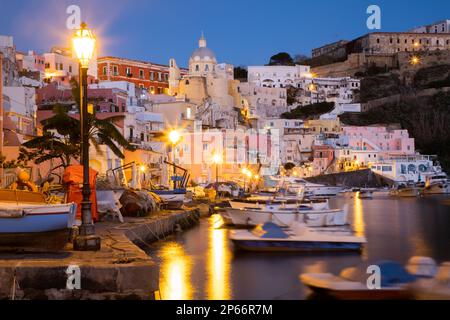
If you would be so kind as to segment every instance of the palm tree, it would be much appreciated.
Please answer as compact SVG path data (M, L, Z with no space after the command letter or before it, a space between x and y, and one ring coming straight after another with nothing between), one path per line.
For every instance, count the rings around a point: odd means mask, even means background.
M44 133L43 136L32 139L23 144L26 149L22 150L20 158L34 161L37 164L54 159L60 159L61 165L53 169L70 166L72 160L76 160L81 157L80 150L81 141L80 120L69 115L66 107L56 104L53 109L54 116L42 121ZM96 149L99 154L101 154L100 145L107 145L116 156L123 159L124 155L119 147L134 151L135 147L129 143L115 125L115 122L124 119L124 115L109 117L105 119L98 119L95 114L87 114L87 121L90 128L89 137L89 141ZM79 105L79 87L77 81L72 81L72 93L74 101Z

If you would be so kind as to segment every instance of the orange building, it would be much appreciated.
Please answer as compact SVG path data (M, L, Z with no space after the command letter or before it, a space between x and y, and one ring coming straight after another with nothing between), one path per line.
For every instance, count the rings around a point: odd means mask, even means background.
M143 88L154 94L161 94L168 93L169 85L169 66L157 64L149 62L128 59L115 57L102 57L98 59L98 77L100 81L127 81L135 84L136 87ZM181 75L187 74L187 70L181 69Z

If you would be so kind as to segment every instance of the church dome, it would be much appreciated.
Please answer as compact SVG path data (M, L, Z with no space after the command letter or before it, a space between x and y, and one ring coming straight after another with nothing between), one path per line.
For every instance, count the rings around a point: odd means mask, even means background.
M206 46L206 40L204 36L203 37L203 33L199 41L199 48L195 49L190 58L190 61L205 61L212 62L216 63L216 58L214 52Z
M214 60L215 62L216 58L214 53L211 49L204 47L200 47L202 48L198 48L192 53L191 58L191 59L195 61L202 60Z

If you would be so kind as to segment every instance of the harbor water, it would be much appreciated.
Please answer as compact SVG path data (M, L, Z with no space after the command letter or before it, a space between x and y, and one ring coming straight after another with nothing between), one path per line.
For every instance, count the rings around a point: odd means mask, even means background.
M331 253L258 253L235 251L233 245L229 239L230 228L220 228L220 216L214 216L201 220L200 224L192 229L177 234L155 244L147 251L160 265L160 299L169 300L214 299L218 300L239 299L262 299L266 300L287 299L308 299L310 291L300 283L298 277L301 273L310 272L317 273L328 272L338 274L344 268L385 260L394 260L405 264L411 256L428 256L434 258L437 262L450 261L450 197L419 198L391 198L382 194L375 194L373 200L361 200L353 194L345 194L330 200L331 208L339 208L349 203L350 220L357 235L365 236L368 242L361 254Z

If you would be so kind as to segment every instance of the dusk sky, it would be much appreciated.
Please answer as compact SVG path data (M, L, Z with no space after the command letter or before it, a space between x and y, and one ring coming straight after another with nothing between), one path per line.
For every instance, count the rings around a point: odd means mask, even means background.
M81 7L83 20L95 31L100 43L100 56L110 55L167 64L170 57L174 57L180 66L186 66L188 58L197 45L198 38L203 30L208 41L208 46L215 52L219 62L227 62L236 65L258 65L267 63L270 56L283 50L294 55L299 53L310 55L311 49L341 39L351 39L369 32L366 25L367 15L366 10L369 5L376 4L382 8L382 31L405 31L417 26L430 23L450 17L450 1L439 0L421 1L402 0L390 1L362 0L322 1L284 0L280 1L244 0L133 0L114 1L110 0L20 0L10 1L0 0L0 7L3 17L0 21L0 34L13 36L18 50L25 51L32 49L42 53L48 51L52 45L66 45L71 32L65 27L68 16L65 9L70 5L75 4Z

